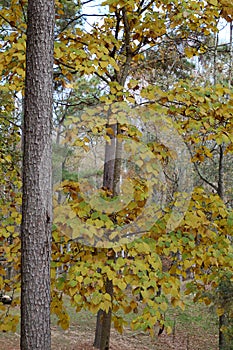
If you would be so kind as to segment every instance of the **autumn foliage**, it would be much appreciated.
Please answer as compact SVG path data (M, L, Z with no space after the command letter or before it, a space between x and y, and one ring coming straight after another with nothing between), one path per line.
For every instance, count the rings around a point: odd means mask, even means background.
M214 83L211 77L204 80L192 71L193 57L205 57L211 52L207 42L217 34L219 18L232 22L233 8L230 0L186 1L125 1L106 0L102 4L100 20L94 19L91 25L85 25L85 7L79 2L74 6L63 0L57 0L54 60L54 77L55 99L63 92L71 92L73 111L65 114L59 126L54 127L54 136L59 130L61 136L60 149L70 149L66 156L67 172L75 171L73 163L94 150L94 144L104 151L104 145L111 142L109 125L118 124L117 142L121 145L122 175L121 195L116 196L103 187L101 181L101 168L97 177L98 189L86 174L75 178L62 176L54 185L54 211L51 278L52 288L51 312L58 316L58 322L65 330L70 324L63 302L63 295L69 295L72 306L79 312L83 308L95 313L112 309L114 326L121 332L126 323L124 314L133 313L132 327L153 333L155 324L163 325L169 334L172 330L171 320L164 316L169 305L185 308L181 287L186 280L185 293L195 295L195 301L203 301L208 305L213 301L206 291L207 287L215 291L223 277L232 282L232 241L233 227L231 174L229 165L232 160L233 142L233 90L227 79ZM24 94L26 19L26 1L11 0L0 6L0 24L2 28L0 44L1 107L0 126L0 178L1 190L0 209L1 227L0 232L1 254L4 258L1 266L0 289L12 295L14 299L11 306L0 305L0 330L14 330L19 319L8 311L18 304L20 239L19 235L21 195L20 168L20 120L21 106L17 111L17 102ZM94 77L98 80L96 94L90 102L84 91L76 99L77 85L83 80L87 82ZM113 283L113 297L105 289L106 278ZM180 61L187 69L185 76L178 73ZM168 72L167 84L160 80L161 72ZM175 65L167 71L168 62ZM5 272L11 267L10 277ZM222 307L217 309L219 313L223 312ZM127 197L127 203L121 204Z

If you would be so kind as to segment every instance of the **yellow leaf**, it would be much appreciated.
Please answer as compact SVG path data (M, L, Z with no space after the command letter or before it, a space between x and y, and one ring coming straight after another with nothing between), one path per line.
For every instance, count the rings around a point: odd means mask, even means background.
M98 293L99 294L95 294L92 299L92 303L95 305L99 305L102 299L102 294Z
M97 305L91 304L89 308L90 311L94 314L96 314L100 308L99 305Z
M172 297L171 302L174 307L178 307L177 306L181 308L183 310L185 309L185 305L184 302L179 299L175 298L173 298Z
M168 306L166 302L162 302L159 306L162 311L165 312L167 310Z
M108 62L104 61L101 61L100 64L101 68L106 68L108 66Z
M5 155L5 159L7 162L11 162L12 158L11 155L7 155L6 157Z
M218 0L208 0L208 3L211 5L217 6L218 4Z
M83 276L80 276L76 277L76 280L81 283L83 280Z
M185 56L186 54L187 58L192 58L196 53L196 49L191 47L186 47L184 51L185 51Z
M83 302L82 301L82 296L80 294L76 294L74 297L74 301L77 303Z
M8 232L13 233L14 233L15 229L15 227L13 226L7 226L6 228Z
M105 293L104 296L105 299L111 302L111 295L109 293Z
M126 288L127 286L125 282L121 280L120 279L117 285L121 290L127 289Z
M224 313L224 308L219 307L219 309L218 307L216 311L218 316L222 316Z
M17 67L19 68L16 68L16 73L21 76L24 77L25 75L25 70L21 68Z
M166 326L166 332L168 335L172 333L172 327L168 326L167 328Z

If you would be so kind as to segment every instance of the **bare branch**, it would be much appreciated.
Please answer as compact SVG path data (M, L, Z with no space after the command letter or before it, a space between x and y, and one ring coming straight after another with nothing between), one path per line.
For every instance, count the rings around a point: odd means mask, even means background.
M96 0L86 0L88 1L84 1L82 4L82 2L80 3L82 6L94 1Z
M119 31L120 29L120 25L121 17L119 12L117 11L116 10L115 15L117 20L116 23L115 35L115 39L118 40ZM109 53L110 57L114 57L116 52L116 45L114 45L114 47L112 51L112 52Z
M63 27L59 33L59 34L66 30L68 27L76 21L77 21L82 18L89 17L102 17L106 15L102 14L88 14L82 13L84 14L81 14L77 16L72 19Z
M22 30L11 22L3 16L2 15L1 13L0 16L0 17L11 26L11 27L16 29L20 32L22 32Z
M95 72L93 73L105 82L105 83L109 84L109 83L108 79L101 75L97 72Z
M21 125L16 124L16 123L11 120L8 119L2 115L0 115L0 118L6 120L11 124L16 127L20 129L22 129Z
M223 146L221 145L219 145L219 155L218 172L218 190L217 192L221 199L223 199L224 194L223 181L224 172L223 165L224 154L223 150Z
M148 8L156 1L152 0L146 5L144 5L146 6L139 11L139 15L140 15L148 9ZM144 2L145 1L141 1L142 5Z

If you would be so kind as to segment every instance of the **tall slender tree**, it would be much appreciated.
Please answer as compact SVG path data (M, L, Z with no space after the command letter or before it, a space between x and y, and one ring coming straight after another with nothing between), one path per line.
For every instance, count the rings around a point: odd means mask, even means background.
M24 116L23 179L22 220L21 236L22 240L22 279L21 302L21 350L37 349L46 350L51 349L50 324L50 286L51 224L52 220L51 199L51 131L53 92L53 64L54 0L28 0L27 20L26 80Z

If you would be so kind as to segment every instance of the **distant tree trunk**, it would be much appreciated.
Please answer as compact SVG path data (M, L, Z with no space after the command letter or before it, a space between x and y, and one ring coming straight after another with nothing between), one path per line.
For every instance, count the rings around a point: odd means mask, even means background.
M219 317L219 350L228 350L228 341L224 332L223 329L229 327L229 325L227 311L225 310L224 314L220 316ZM224 149L222 145L220 145L219 148L219 155L218 176L218 190L217 192L219 196L223 201L224 199L224 170L223 160L224 154ZM223 287L225 281L221 281L220 283L221 299L223 299L224 301L225 295L225 291Z
M228 345L230 346L229 350L233 348L233 346L229 345L226 336L222 330L225 327L229 327L229 320L225 310L225 313L219 317L219 350L226 350L228 349ZM232 79L233 57L233 24L231 21L230 26L230 43L229 48L230 46L229 65L229 78L228 76L229 88L233 87L232 86ZM219 176L218 189L219 189L218 193L223 200L223 179L224 175L223 170L223 161L224 151L222 146L220 146L220 159L219 164L221 165L219 168ZM223 294L221 297L223 300L227 293L225 292L224 294L224 288L222 288L223 290ZM220 283L220 289L223 285L223 283ZM226 298L229 298L228 294ZM230 280L229 283L231 283Z
M201 179L213 188L222 200L224 201L224 145L219 145L219 150L218 169L217 167L218 175L218 179L217 186L209 181L208 179L201 175L197 165L194 162L194 165ZM229 342L224 332L224 327L225 329L229 328L229 318L227 310L224 310L224 314L220 316L219 317L219 325L218 329L219 335L219 350L230 350L229 345L230 347ZM221 296L220 298L222 303L222 299L225 298L223 284L224 286L224 282L223 279L220 283L219 288Z
M22 211L21 239L22 243L21 274L21 350L51 350L50 317L50 267L51 245L51 224L52 220L51 193L52 189L51 182L51 135L53 92L53 47L54 13L54 0L29 0L27 14L28 21L27 26L26 77L24 115L23 171L23 188Z

